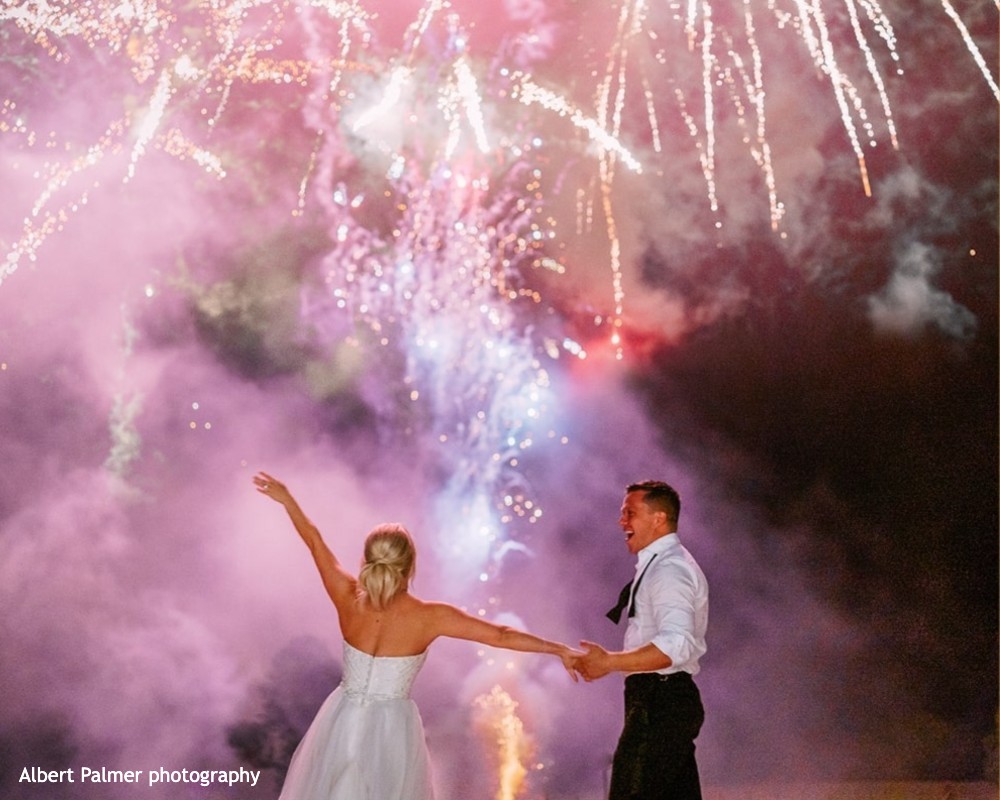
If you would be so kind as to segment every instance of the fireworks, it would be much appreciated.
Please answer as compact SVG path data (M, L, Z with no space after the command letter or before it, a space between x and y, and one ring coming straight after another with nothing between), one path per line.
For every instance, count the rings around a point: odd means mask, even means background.
M300 168L294 217L318 207L331 242L320 292L306 292L303 314L311 324L341 331L332 318L348 318L370 330L374 346L401 351L404 403L423 407L424 432L451 478L441 494L481 519L472 538L444 535L445 541L479 541L453 561L482 567L505 537L504 527L542 514L518 476L521 454L539 441L555 439L548 362L560 357L585 358L587 349L560 331L538 335L537 321L546 301L536 274L557 275L569 269L563 246L570 231L602 230L609 276L608 309L596 316L620 358L626 306L615 192L620 167L640 175L665 151L666 116L675 112L695 147L711 213L719 213L717 123L729 107L766 191L771 226L779 231L784 215L769 136L766 48L791 35L829 85L866 194L872 194L865 153L883 136L899 146L884 63L901 72L896 32L877 0L667 3L625 0L613 10L608 41L590 49L591 86L558 87L530 72L531 62L546 53L513 34L488 56L474 46L474 32L450 2L431 0L420 7L396 48L381 44L379 14L359 3L328 0L178 4L148 1L143 3L21 4L0 10L0 22L19 31L19 56L69 70L88 50L117 60L127 74L128 101L94 141L77 143L35 131L30 99L7 97L0 106L0 131L14 160L31 158L37 192L0 268L1 285L82 207L99 199L102 179L110 173L129 184L153 151L190 162L217 180L231 179L236 158L227 118L238 87L269 87L299 111L296 140L312 146L291 158ZM941 9L953 21L995 96L1000 95L974 41L948 0ZM626 122L636 102L648 126L649 148L630 147ZM565 191L578 215L573 229L549 210ZM583 156L591 172L567 181L568 166ZM389 397L387 417L400 412Z
M302 314L314 325L341 331L329 318L348 318L370 330L375 347L399 349L405 363L400 377L406 402L423 406L424 432L451 478L441 494L481 519L474 537L443 536L446 541L478 540L453 560L482 567L505 537L504 527L542 514L519 479L519 458L535 443L559 438L551 420L552 392L546 363L561 357L586 358L586 348L559 331L539 336L536 324L545 299L535 275L565 273L567 226L548 210L565 190L577 212L575 231L602 230L609 278L608 309L594 317L621 358L625 300L615 189L620 167L640 175L665 151L666 117L674 112L696 148L711 213L718 214L718 121L729 107L765 189L772 228L779 231L784 215L769 136L766 49L792 36L830 88L866 194L872 194L865 153L882 137L899 146L884 64L901 73L896 32L878 0L654 3L624 0L608 13L609 38L579 57L593 84L564 89L530 72L532 63L546 54L537 37L510 34L491 53L474 45L476 33L451 2L430 0L420 7L397 46L386 46L383 20L363 3L328 0L178 4L149 0L135 3L21 4L0 10L0 23L18 30L19 57L68 69L88 51L116 60L127 74L129 101L93 142L59 144L60 130L44 136L33 128L31 101L9 96L0 107L0 131L13 155L38 162L32 175L38 191L0 267L0 285L27 259L35 261L48 238L63 229L80 208L99 199L103 176L115 173L129 184L153 151L190 162L217 180L231 179L235 161L228 114L238 87L270 87L299 112L296 141L313 143L298 155L297 204L287 212L300 218L311 204L321 211L331 242L320 292L307 293ZM940 1L996 97L1000 94L974 41L948 0ZM648 126L649 148L630 147L626 122L636 102ZM590 173L567 181L568 166L584 156Z
M666 117L675 112L695 147L711 214L719 214L717 122L729 107L765 189L772 228L779 231L784 214L769 136L765 50L791 35L829 86L867 194L872 193L865 155L883 133L894 148L898 143L883 63L901 73L896 33L878 0L662 3L623 0L608 18L609 39L579 57L594 83L565 90L530 72L532 62L547 54L534 39L512 33L491 53L474 46L475 32L450 2L430 0L420 7L397 47L387 46L379 14L360 3L327 1L147 3L22 4L0 10L0 22L19 30L21 57L67 69L85 57L79 47L117 60L127 73L129 100L93 142L78 144L34 131L30 101L10 96L0 107L0 130L11 153L33 159L37 193L0 268L0 285L27 259L35 261L48 238L63 229L77 210L99 198L103 178L114 173L127 185L153 151L190 162L217 180L232 180L238 139L226 125L239 87L279 92L281 101L299 110L294 141L312 145L289 159L298 164L296 216L317 207L331 239L320 290L304 292L303 317L341 337L343 318L370 330L372 346L400 351L403 402L384 397L386 419L419 405L423 434L449 478L440 495L479 520L471 537L442 532L451 563L487 573L511 523L534 522L542 514L520 479L519 460L534 443L561 439L554 427L548 362L564 357L587 358L586 348L560 330L538 334L544 282L534 277L566 272L565 243L570 232L602 231L610 286L607 308L595 317L620 359L626 302L615 186L621 168L640 175L665 151ZM941 2L996 96L997 88L971 36L948 1ZM630 147L626 122L636 102L648 126L649 148ZM577 222L572 228L550 211L563 191L571 196ZM570 166L582 157L590 166L568 181Z
M640 172L643 160L623 144L623 118L637 81L655 155L663 150L661 119L670 112L651 89L670 70L695 69L695 80L674 80L673 99L698 153L710 209L718 213L716 126L721 104L732 105L751 157L763 175L773 229L779 229L785 210L775 176L768 133L764 58L758 32L766 22L773 33L790 29L829 85L858 165L864 192L871 195L865 151L880 138L861 83L869 85L891 146L898 146L896 128L881 63L886 57L901 74L895 30L877 0L844 0L826 5L802 0L717 3L653 4L643 0L622 1L591 98L593 111L518 69L474 60L462 18L447 1L427 2L407 29L400 50L381 48L377 35L378 14L358 2L310 1L203 3L181 9L151 0L141 3L91 3L63 8L28 2L0 11L0 23L17 26L34 44L35 56L68 65L76 58L70 43L79 40L92 50L121 56L136 86L147 98L141 109L109 122L105 134L79 154L51 163L37 174L40 190L17 240L8 246L0 282L11 275L24 257L35 260L39 249L91 195L99 183L85 180L98 164L128 151L121 178L128 182L150 147L193 161L218 178L226 177L226 167L218 153L196 143L205 133L164 124L175 110L196 111L190 127L220 128L236 81L310 88L314 107L330 107L334 117L317 126L317 115L304 114L303 125L328 135L344 119L352 119L351 130L358 134L409 103L403 93L420 94L420 113L409 120L434 129L434 117L446 124L438 159L465 158L460 146L465 136L480 154L502 150L492 167L502 171L523 155L516 137L490 133L507 97L566 119L596 148L597 190L587 204L597 200L606 233L613 301L609 322L616 345L624 304L618 236L612 191L617 163ZM8 99L0 110L0 133L21 138L26 151L38 144L17 104ZM941 0L942 9L955 24L995 97L1000 93L971 35L948 0ZM389 75L376 101L360 113L351 113L367 87L363 80L372 74ZM859 76L843 65L858 53L865 68ZM396 178L404 160L415 154L395 152ZM843 44L836 28L849 30L850 44ZM681 65L680 48L689 52L688 65ZM429 80L422 92L412 82Z
M516 800L528 771L522 760L528 756L527 739L522 722L516 714L517 702L499 686L494 686L491 691L476 698L474 704L480 712L480 722L485 734L491 738L497 760L498 786L495 800Z

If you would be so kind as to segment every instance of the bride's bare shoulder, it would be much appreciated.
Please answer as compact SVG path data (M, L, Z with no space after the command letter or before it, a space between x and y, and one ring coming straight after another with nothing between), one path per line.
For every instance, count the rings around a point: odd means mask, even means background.
M446 617L455 613L462 613L454 606L445 602L426 600L410 595L407 605L407 609L412 613L417 614L426 619L432 619Z

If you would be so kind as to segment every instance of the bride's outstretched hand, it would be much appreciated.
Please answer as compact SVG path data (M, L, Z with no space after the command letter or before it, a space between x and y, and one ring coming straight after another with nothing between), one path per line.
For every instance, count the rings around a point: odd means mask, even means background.
M293 498L286 486L268 473L262 471L253 477L253 481L256 486L257 491L284 505Z

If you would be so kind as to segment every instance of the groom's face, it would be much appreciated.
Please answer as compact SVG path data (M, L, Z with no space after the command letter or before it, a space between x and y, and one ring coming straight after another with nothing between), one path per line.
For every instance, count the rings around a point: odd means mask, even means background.
M666 512L655 511L644 502L645 492L635 491L626 494L621 510L619 524L624 533L627 546L631 554L635 555L654 540L665 533Z

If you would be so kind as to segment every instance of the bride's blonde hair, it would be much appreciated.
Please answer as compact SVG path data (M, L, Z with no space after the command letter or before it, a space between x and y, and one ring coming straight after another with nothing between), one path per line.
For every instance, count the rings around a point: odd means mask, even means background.
M364 561L358 579L361 587L367 594L372 605L376 610L380 610L400 591L406 589L414 571L416 554L412 539L406 529L398 523L387 523L378 526L371 531L366 539L364 551Z

